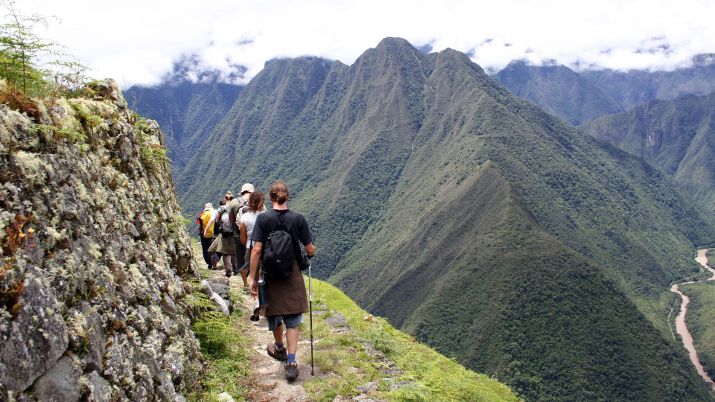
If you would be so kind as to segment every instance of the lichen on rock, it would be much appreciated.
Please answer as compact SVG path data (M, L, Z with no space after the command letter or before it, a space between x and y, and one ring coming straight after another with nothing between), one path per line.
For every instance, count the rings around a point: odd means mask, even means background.
M0 345L0 399L32 400L56 391L70 399L108 400L183 399L181 395L197 388L200 369L198 344L191 331L180 276L195 274L188 233L184 230L163 147L163 138L156 122L145 120L130 111L115 82L108 80L89 84L81 98L36 100L40 116L34 119L0 104Z

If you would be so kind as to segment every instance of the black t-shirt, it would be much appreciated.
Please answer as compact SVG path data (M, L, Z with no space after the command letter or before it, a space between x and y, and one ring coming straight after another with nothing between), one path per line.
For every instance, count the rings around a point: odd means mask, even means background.
M254 227L251 238L255 242L265 243L268 234L274 230L279 224L279 218L285 226L287 231L294 239L298 239L303 245L312 244L312 237L307 222L303 215L287 210L272 210L258 215Z

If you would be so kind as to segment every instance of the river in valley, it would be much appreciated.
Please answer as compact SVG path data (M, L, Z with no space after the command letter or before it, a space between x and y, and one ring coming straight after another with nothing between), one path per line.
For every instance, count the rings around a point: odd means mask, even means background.
M692 281L679 284L675 284L671 287L671 291L681 296L681 305L680 312L676 318L676 331L681 336L685 348L687 349L690 359L696 368L701 377L715 390L715 383L704 369L698 357L694 344L693 339L687 327L685 319L689 302L689 298L681 292L679 286L687 284L699 283ZM696 261L713 274L707 281L715 280L715 270L707 264L707 249L700 249L697 254Z

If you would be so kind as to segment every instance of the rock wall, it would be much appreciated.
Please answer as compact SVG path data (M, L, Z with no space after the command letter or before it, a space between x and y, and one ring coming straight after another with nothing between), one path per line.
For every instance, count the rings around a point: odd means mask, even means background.
M200 368L198 344L192 333L180 276L193 273L191 248L176 199L158 125L131 112L114 81L90 83L79 98L35 101L30 117L0 104L0 298L0 400L184 400L183 394L197 387Z

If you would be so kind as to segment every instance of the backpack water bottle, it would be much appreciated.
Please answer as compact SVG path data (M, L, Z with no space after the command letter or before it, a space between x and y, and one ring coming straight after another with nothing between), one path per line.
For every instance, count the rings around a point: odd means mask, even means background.
M258 284L258 298L259 306L263 306L266 305L266 297L265 282L262 272L259 277Z

